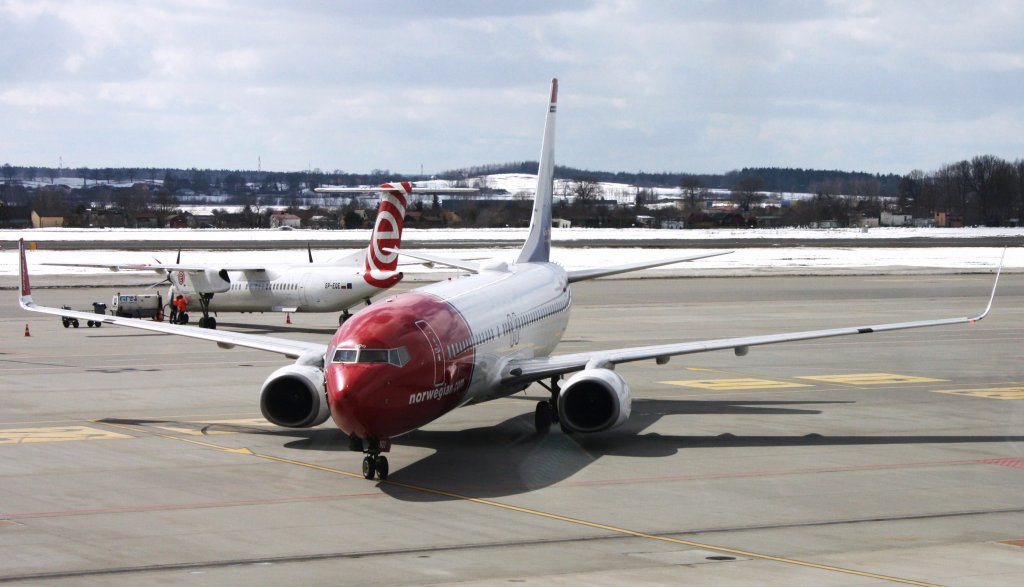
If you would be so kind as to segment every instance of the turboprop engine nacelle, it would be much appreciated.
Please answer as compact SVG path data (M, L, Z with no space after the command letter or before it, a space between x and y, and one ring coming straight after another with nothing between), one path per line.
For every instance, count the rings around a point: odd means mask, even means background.
M331 414L326 400L323 371L315 366L293 364L281 368L271 374L262 386L260 404L263 416L272 423L279 426L293 428L304 428L316 426L324 422Z
M559 394L557 407L560 420L563 426L575 432L598 432L610 429L625 423L631 412L631 399L629 387L622 377L610 369L587 369L573 375L562 386Z
M230 290L230 280L227 270L208 269L203 271L188 272L188 276L195 291L200 294L209 293L221 293Z

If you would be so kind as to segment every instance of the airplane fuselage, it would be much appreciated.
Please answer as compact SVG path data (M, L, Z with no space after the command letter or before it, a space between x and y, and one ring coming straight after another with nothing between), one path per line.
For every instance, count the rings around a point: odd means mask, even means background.
M364 438L390 438L414 430L457 407L515 393L526 385L504 386L501 381L502 368L510 359L542 357L551 353L563 335L568 322L571 295L565 270L553 263L527 263L447 281L387 297L353 317L339 329L329 345L325 360L327 397L335 423L348 434Z
M273 311L320 312L342 311L361 303L384 290L367 282L364 278L365 272L362 268L312 264L306 265L271 267L264 271L228 271L227 289L213 294L209 307L210 312L269 312ZM187 274L181 271L170 271L171 284L170 296L184 295L192 307L198 308L198 295Z

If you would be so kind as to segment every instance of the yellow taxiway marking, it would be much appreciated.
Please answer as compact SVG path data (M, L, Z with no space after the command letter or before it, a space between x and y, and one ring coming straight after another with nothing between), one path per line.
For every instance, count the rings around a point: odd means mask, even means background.
M74 425L72 426L64 426L14 429L0 429L0 444L17 444L47 442L58 442L88 440L103 440L132 438L132 436L92 427Z
M904 375L885 373L858 373L854 374L847 374L816 376L805 376L797 378L830 383L836 383L852 385L880 385L906 383L923 383L942 382L947 380L934 378Z
M982 388L974 389L946 390L931 390L938 393L952 394L1003 400L1024 400L1024 387L1018 386L1013 387Z
M681 380L663 381L661 383L673 385L719 391L766 389L778 389L810 387L809 385L784 381L750 378L732 378L726 379Z
M264 418L252 418L250 419L214 420L198 421L191 425L180 426L161 424L153 424L154 427L172 432L195 436L203 436L235 434L242 431L232 428L245 427L249 428L256 427L265 428L271 426ZM217 427L222 426L229 429Z
M942 587L935 584L863 571L793 559L681 539L668 536L651 534L509 504L487 499L471 497L448 491L390 480L384 480L379 483L477 504L581 526L617 534L698 548L814 569L921 587ZM301 461L254 452L247 448L231 448L143 429L144 432L157 437L189 443L229 453L241 454L279 463L292 465L350 478L363 479L361 474ZM118 428L139 430L139 426L111 425Z

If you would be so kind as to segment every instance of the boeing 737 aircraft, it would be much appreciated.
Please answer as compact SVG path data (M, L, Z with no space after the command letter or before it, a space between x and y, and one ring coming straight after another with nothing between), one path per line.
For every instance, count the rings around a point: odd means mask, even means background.
M170 264L133 264L113 265L49 263L53 265L108 268L114 271L129 270L150 270L166 274L169 284L168 301L182 294L192 310L198 306L202 313L198 326L212 329L216 328L216 319L210 313L227 312L341 312L339 324L349 318L349 308L364 302L368 304L371 297L397 284L404 276L398 269L398 256L392 249L400 245L407 204L411 193L477 191L464 188L436 189L414 187L409 182L380 185L375 188L326 188L331 192L380 192L381 200L369 244L365 252L359 251L327 263L291 264L267 265L258 263L237 265Z
M386 479L390 469L385 455L393 439L429 423L456 408L508 396L540 382L552 395L535 407L537 432L546 433L553 422L570 433L597 433L624 424L631 414L630 386L615 370L616 364L647 359L665 364L671 356L726 349L745 356L750 346L933 326L972 323L982 319L991 308L995 285L984 312L974 317L961 317L592 351L551 356L567 327L572 300L572 282L688 260L684 258L639 262L624 266L569 271L550 261L555 119L558 81L553 79L543 137L536 195L528 237L514 262L494 261L472 264L475 274L393 295L375 303L343 324L326 344L246 334L186 328L128 318L103 317L104 322L214 341L223 347L240 346L276 352L298 360L272 373L262 386L260 404L264 417L276 425L295 428L317 426L329 418L350 437L350 448L364 452L363 477ZM20 255L22 309L92 320L97 315L35 305L31 293L23 243Z

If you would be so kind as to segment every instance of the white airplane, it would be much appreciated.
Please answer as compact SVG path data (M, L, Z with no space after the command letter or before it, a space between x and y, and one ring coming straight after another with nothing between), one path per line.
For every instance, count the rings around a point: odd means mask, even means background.
M538 402L534 417L538 433L546 433L556 421L566 433L596 433L624 424L631 414L630 386L614 369L617 364L647 359L664 365L671 356L728 349L743 357L752 346L905 329L971 323L983 319L993 304L995 285L984 312L974 317L959 317L613 349L552 355L567 326L572 301L571 282L688 260L684 258L639 262L624 266L568 271L549 260L554 155L553 151L557 80L553 80L542 145L537 192L528 236L515 262L453 263L477 272L461 279L433 284L384 298L346 321L326 344L246 334L186 328L128 318L103 317L104 322L210 340L225 348L240 346L276 352L298 360L272 373L262 386L260 404L264 418L277 425L294 428L317 426L329 418L350 437L350 448L366 453L361 468L366 479L389 477L387 456L393 439L429 423L456 408L508 396L539 382L551 392L551 400ZM21 307L27 310L93 320L97 315L35 305L31 295L23 243L21 249Z
M381 200L368 248L324 263L311 263L268 265L264 264L222 265L189 264L175 263L104 265L73 263L49 263L51 265L106 268L114 271L129 270L150 270L165 274L169 283L168 301L182 294L190 308L199 308L203 315L198 322L200 327L216 329L216 319L210 313L229 312L341 312L339 324L350 317L349 308L364 302L369 305L371 297L397 284L404 276L398 269L398 255L391 250L400 244L407 204L411 193L477 191L466 188L435 189L415 187L407 182L382 185L374 188L350 188L330 187L321 189L328 192L380 192Z

